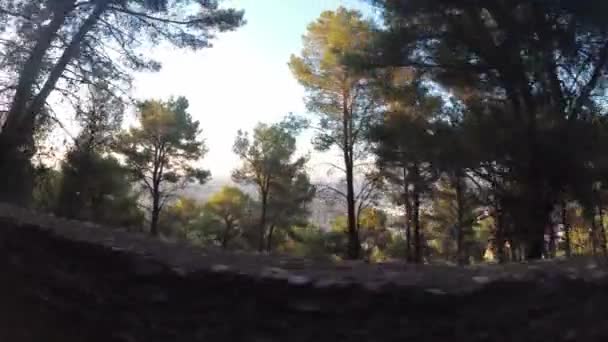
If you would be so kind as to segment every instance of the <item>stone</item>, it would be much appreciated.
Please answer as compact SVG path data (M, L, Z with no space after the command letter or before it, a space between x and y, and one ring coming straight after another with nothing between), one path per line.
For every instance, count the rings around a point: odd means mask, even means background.
M472 277L473 281L479 284L485 285L486 284L490 283L491 279L489 277L485 276L476 276Z
M428 288L430 289L426 289L425 292L435 295L445 295L448 294L444 291L440 289L434 288Z
M608 278L608 272L602 270L598 270L593 272L592 271L591 278L594 280L603 280L607 278Z
M172 270L174 273L181 277L185 277L188 273L184 268L178 267L174 267Z
M314 287L321 289L329 288L335 286L336 286L339 284L338 280L337 280L333 278L322 278L315 282Z
M222 264L216 264L212 266L211 269L214 272L219 272L217 273L229 271L230 269L230 267L226 265Z
M288 283L291 285L302 286L311 283L311 281L308 277L300 275L292 275L288 277Z
M597 269L598 265L595 263L590 263L586 265L586 269L591 270Z
M275 267L267 267L262 270L261 274L260 274L262 278L281 279L286 279L289 277L289 273L285 270L281 268Z

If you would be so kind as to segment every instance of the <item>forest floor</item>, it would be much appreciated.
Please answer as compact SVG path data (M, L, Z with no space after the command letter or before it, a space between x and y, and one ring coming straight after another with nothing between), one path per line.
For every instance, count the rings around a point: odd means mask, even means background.
M562 259L536 263L478 266L462 268L446 266L416 266L397 263L374 265L362 263L336 263L274 256L230 253L159 241L139 235L80 222L68 221L0 206L0 266L2 270L0 289L0 341L9 341L318 341L607 341L608 336L608 268L604 261L586 258Z

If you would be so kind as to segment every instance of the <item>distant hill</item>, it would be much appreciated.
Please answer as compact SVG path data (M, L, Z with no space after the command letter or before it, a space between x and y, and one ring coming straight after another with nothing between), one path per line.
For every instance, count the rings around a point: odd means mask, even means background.
M202 202L206 202L210 196L219 191L224 186L236 186L246 193L253 197L257 195L255 187L251 186L242 186L235 183L228 177L220 177L211 179L207 184L199 185L194 184L189 186L180 192L179 195ZM345 210L340 204L331 205L320 199L315 199L311 204L310 210L311 214L310 219L313 224L327 230L336 216L344 214Z
M245 187L238 185L232 181L229 177L220 177L216 178L213 178L208 182L203 185L193 184L184 189L180 192L180 196L186 197L202 202L206 202L210 196L217 192L224 186L234 186L238 187L243 191L247 193L252 196L255 196L255 189L252 187Z

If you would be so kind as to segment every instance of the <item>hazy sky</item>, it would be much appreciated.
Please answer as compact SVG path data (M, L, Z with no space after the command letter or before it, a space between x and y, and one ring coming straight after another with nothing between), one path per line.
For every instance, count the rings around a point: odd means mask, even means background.
M357 0L226 0L225 6L244 9L247 24L234 32L223 34L216 39L212 48L196 52L160 48L154 51L164 68L158 73L142 74L137 76L135 86L135 96L140 99L151 98L167 98L172 95L187 97L191 105L190 111L195 118L201 121L204 137L210 150L204 161L204 165L217 178L227 177L238 164L238 159L232 152L231 148L238 129L251 130L257 122L276 122L289 112L306 113L303 101L304 91L294 79L287 65L290 55L301 50L301 37L305 32L307 25L318 17L322 11L335 9L341 6L366 10L365 2ZM324 161L332 156L314 155L310 165L318 177ZM309 136L299 138L300 153L312 150Z

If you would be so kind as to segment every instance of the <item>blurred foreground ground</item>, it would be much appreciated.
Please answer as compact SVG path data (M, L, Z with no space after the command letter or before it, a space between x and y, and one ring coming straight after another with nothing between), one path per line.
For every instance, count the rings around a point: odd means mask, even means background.
M500 266L460 268L435 266L408 266L400 264L372 265L361 263L334 264L297 259L225 253L154 241L145 237L83 223L67 221L0 206L0 263L2 278L0 289L0 341L287 341L608 341L608 268L600 260L580 259Z

